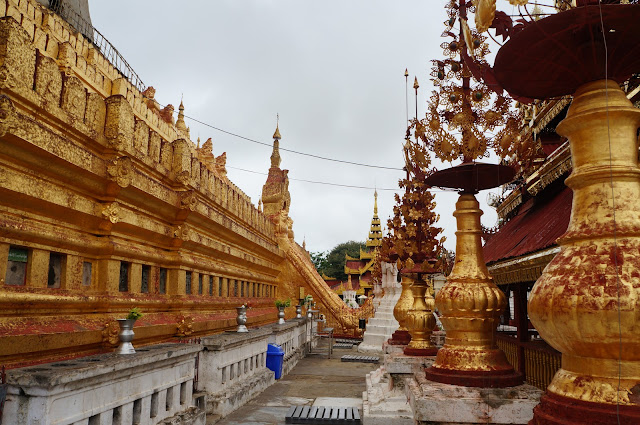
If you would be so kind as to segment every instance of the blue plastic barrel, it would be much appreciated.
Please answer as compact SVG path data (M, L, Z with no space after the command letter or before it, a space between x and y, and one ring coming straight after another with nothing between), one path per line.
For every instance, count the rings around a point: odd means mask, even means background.
M284 351L282 349L279 345L272 344L268 344L266 360L266 367L271 370L275 373L275 379L280 379L282 375Z

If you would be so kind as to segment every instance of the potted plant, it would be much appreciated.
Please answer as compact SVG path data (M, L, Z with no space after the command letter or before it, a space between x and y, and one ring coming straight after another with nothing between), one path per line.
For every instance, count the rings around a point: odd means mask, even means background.
M313 314L311 311L313 302L313 297L309 294L308 294L304 297L303 301L303 305L304 305L307 312L307 316L308 318L312 318Z
M133 327L135 323L135 321L143 316L138 307L134 307L129 312L125 319L117 319L120 327L120 331L119 336L120 344L116 351L116 354L135 354L135 350L131 342L134 337Z
M291 306L291 301L292 300L289 299L285 300L277 300L275 301L275 305L278 309L278 324L284 324L285 322L284 318L285 316L284 309Z

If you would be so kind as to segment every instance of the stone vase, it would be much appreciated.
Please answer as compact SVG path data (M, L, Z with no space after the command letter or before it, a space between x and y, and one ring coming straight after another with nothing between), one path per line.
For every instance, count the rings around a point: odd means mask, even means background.
M247 321L246 308L245 306L239 306L241 307L236 307L237 313L236 321L238 325L237 330L237 332L242 333L248 332L248 330L246 326Z
M278 324L285 324L285 308L283 305L282 307L278 307Z
M302 317L302 307L301 305L297 305L296 308L296 317L297 319L301 319Z
M135 350L131 342L134 337L133 327L135 323L136 319L117 319L120 329L119 338L120 344L116 350L116 354L121 354L125 355L130 354L135 354Z

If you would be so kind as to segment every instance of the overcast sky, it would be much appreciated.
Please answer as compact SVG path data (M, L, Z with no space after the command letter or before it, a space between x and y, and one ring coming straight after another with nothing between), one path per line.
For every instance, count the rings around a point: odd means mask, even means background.
M227 0L203 1L125 0L89 1L93 25L117 48L146 84L156 87L156 99L162 104L172 103L177 108L183 95L186 115L231 132L271 144L276 122L276 113L280 115L281 147L321 156L400 169L403 164L401 148L406 127L405 88L404 69L409 69L409 117L415 114L412 80L416 75L421 85L418 98L419 115L424 116L426 99L434 87L429 80L430 60L442 57L441 35L446 17L442 2L418 0ZM307 249L314 252L329 250L341 241L366 240L373 212L373 188L378 187L379 214L384 223L393 212L393 194L402 171L370 168L329 162L281 151L282 168L288 169L290 178L368 187L372 189L354 189L295 181L290 181L291 211L296 239L300 244L306 237ZM215 156L226 151L228 177L257 203L270 165L271 148L239 139L188 120L193 140L212 138ZM457 193L437 193L436 201L449 248L455 248L455 221L452 215ZM477 195L484 209L483 224L493 226L496 221L496 212L485 204L486 191Z

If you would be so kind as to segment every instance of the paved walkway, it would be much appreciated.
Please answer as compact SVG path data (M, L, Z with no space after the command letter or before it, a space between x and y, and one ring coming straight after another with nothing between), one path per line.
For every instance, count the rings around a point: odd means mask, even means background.
M362 413L362 392L366 389L365 375L380 365L376 364L341 362L340 357L346 354L356 354L353 350L335 349L331 360L327 358L326 354L311 354L302 360L292 369L290 373L279 380L254 399L217 423L217 425L248 425L285 424L285 416L291 405L342 406L351 406L358 407Z

